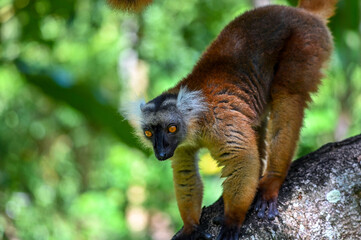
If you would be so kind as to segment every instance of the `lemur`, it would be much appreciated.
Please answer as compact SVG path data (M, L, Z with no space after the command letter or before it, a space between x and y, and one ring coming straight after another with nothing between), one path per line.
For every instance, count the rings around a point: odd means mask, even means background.
M226 26L201 57L190 74L183 79L175 86L149 102L141 104L128 113L128 119L138 117L138 133L150 147L154 148L155 156L162 161L171 158L176 197L181 217L184 223L183 230L173 239L198 239L211 237L199 227L202 202L203 185L198 171L197 151L201 148L207 148L213 157L222 168L223 186L224 215L221 222L222 226L217 239L238 239L240 227L258 190L256 209L258 217L272 219L279 215L277 204L279 190L287 174L297 143L304 115L304 111L311 99L309 94L316 92L322 76L321 71L330 56L333 46L331 34L326 25L328 20L333 14L337 0L300 0L297 8L273 5L261 7L247 12L236 18ZM109 0L123 8L138 9L152 1L121 1ZM266 166L261 165L264 158L268 159Z

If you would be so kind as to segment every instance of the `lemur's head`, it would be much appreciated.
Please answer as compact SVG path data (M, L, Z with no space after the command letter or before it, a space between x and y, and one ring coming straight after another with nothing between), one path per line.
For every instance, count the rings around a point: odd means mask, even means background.
M179 145L186 140L189 134L189 128L191 124L199 118L200 114L204 111L206 106L200 91L189 91L185 88L181 88L178 94L165 93L146 103L138 103L135 107L138 111L124 111L128 119L132 121L136 126L137 133L146 145L153 147L156 156L158 160L165 160L171 158Z

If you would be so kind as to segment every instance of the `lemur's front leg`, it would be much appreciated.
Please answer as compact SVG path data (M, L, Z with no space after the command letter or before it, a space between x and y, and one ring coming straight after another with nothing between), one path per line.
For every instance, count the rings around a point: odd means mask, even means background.
M211 235L202 231L199 226L199 222L201 213L203 189L203 185L198 170L198 160L196 156L197 149L179 147L176 151L172 161L174 184L178 206L184 225L183 230L172 238L178 240L182 239L186 240L191 239L210 239Z
M239 240L239 231L248 210L256 194L260 171L260 163L256 140L255 134L251 128L242 133L243 136L239 135L240 131L230 131L230 133L224 142L225 146L221 150L216 157L220 164L225 166L222 170L222 177L227 177L223 184L224 216L222 223L221 231L216 240Z

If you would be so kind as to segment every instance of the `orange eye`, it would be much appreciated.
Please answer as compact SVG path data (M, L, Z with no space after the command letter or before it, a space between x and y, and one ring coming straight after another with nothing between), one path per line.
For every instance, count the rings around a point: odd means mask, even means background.
M170 126L168 129L169 132L171 133L175 133L177 131L177 127L175 126Z
M152 136L152 132L151 132L147 130L143 133L147 136L145 137L149 137L148 138Z

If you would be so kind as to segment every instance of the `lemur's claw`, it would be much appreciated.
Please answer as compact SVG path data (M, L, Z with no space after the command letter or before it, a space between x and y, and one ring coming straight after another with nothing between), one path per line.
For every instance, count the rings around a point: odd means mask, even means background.
M208 233L204 231L200 230L195 231L193 234L194 236L195 237L190 239L201 240L211 240L212 236Z
M279 216L279 213L277 209L277 199L272 199L267 201L260 196L258 196L258 199L255 205L255 209L257 212L257 217L262 219L265 218L266 214L266 210L268 210L267 213L267 219L272 220L273 220L277 217L275 216Z

